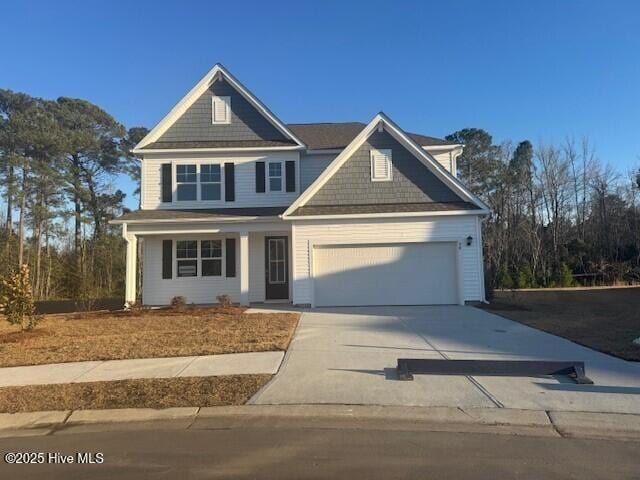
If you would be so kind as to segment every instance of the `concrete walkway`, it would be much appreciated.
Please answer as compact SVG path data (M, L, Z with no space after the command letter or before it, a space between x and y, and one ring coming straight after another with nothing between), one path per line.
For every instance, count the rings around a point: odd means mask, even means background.
M180 357L79 362L0 368L0 387L29 385L75 383L148 378L197 377L248 374L273 374L277 372L284 355L280 350L271 352L254 352L246 353Z
M303 313L296 333L281 368L275 378L250 401L255 404L318 404L443 406L465 408L496 408L556 411L574 411L640 414L640 363L627 362L578 345L567 340L518 323L473 307L449 306L424 306L420 307L380 307L324 308ZM578 385L566 377L501 377L416 375L414 381L397 381L395 369L398 358L529 360L564 360L585 362L587 376L594 380L595 385Z

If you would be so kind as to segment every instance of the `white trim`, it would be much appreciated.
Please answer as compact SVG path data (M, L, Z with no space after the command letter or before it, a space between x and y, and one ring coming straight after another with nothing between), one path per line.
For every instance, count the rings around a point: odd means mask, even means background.
M458 148L462 148L465 146L462 144L450 144L448 145L444 145L420 146L424 149L428 151L431 150L437 151L442 150L452 150Z
M200 222L223 223L237 223L259 221L274 221L281 220L281 216L254 216L250 217L240 216L238 217L221 217L201 218L157 219L146 219L122 220L116 219L109 221L109 224L117 225L118 224L145 224L168 223L175 223L179 224L187 222ZM165 211L172 211L170 210L162 210Z
M339 214L315 215L287 216L284 220L296 221L297 220L311 220L334 219L347 219L370 218L390 218L413 217L451 216L474 215L480 216L487 215L491 212L487 210L453 210L451 211L417 212L398 212L378 213L356 214Z
M305 144L258 99L235 78L228 70L218 63L173 107L170 111L133 149L133 153L141 153L136 151L157 140L207 89L216 79L219 74L227 81L272 124L286 136L302 147L306 147Z
M464 198L475 204L483 210L491 210L488 206L472 193L456 178L452 175L422 148L418 145L382 112L375 116L372 120L338 156L332 162L324 171L291 205L283 214L283 218L286 218L299 207L304 205L338 170L366 140L381 123L386 131L411 152L442 181Z
M393 180L393 176L392 149L378 149L372 148L370 151L370 174L372 182L387 182ZM375 173L375 162L374 158L376 155L380 155L384 157L386 164L386 176L378 178L376 178Z
M285 168L284 161L280 160L266 160L265 177L265 181L267 184L264 193L282 193L286 190L284 185L286 180L285 175ZM275 179L278 178L280 179L280 190L271 190L271 185L270 164L280 164L280 175L272 177Z
M231 124L231 96L223 96L213 95L211 98L211 105L212 125L226 125ZM215 103L216 99L221 99L224 104L225 108L225 121L215 121Z
M166 153L215 153L238 152L251 152L274 151L300 151L306 148L302 146L284 146L280 147L228 147L220 148L195 148L173 149L153 149L145 150L135 149L131 153L143 155L145 154Z
M250 290L249 275L250 270L249 261L249 234L247 230L243 230L238 232L239 239L238 243L238 247L236 251L239 256L239 262L240 266L239 270L240 290L240 297L239 301L241 305L249 305L249 288Z
M440 216L456 216L473 215L482 216L490 214L490 210L454 210L450 211L418 212L394 212L384 213L319 215L289 216L283 219L283 216L257 217L225 217L181 219L166 219L112 220L108 222L113 225L122 224L153 224L195 222L226 223L242 223L246 222L284 220L284 221L311 220L363 218L429 217Z

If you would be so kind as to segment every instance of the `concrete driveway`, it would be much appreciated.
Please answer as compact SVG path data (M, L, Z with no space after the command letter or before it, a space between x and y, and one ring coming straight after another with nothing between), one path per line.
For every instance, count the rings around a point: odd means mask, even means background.
M611 412L640 414L640 364L617 359L554 336L472 307L448 306L424 306L420 307L366 307L317 309L303 314L296 334L278 374L251 402L261 404L349 404L484 407ZM416 375L414 381L399 381L395 379L395 365L398 357L469 359L523 359L580 360L586 362L586 374L595 381L595 385L578 385L563 377L551 378L436 376Z

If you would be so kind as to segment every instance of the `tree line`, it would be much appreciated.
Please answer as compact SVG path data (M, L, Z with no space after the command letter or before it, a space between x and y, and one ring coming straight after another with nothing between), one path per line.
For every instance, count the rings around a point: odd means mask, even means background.
M86 100L65 97L49 100L0 89L0 199L3 209L0 215L0 278L5 278L25 264L30 268L33 294L36 299L88 299L124 295L124 245L119 229L109 225L109 220L123 213L125 195L117 186L118 175L127 175L139 183L139 165L130 150L148 131L143 127L126 128L106 111ZM560 144L532 144L528 139L515 145L511 142L495 145L490 134L481 129L470 128L457 131L445 138L466 145L458 162L458 175L493 211L483 222L486 289L567 286L576 284L605 285L640 281L640 170L619 172L600 161L589 139L567 139Z
M103 109L85 100L65 97L49 100L7 90L0 90L0 168L3 211L0 215L3 225L0 234L0 277L4 278L25 264L29 266L34 297L38 299L64 298L87 299L122 294L124 277L123 241L118 230L109 225L109 220L122 213L125 194L114 185L118 174L126 174L137 180L140 168L129 151L148 131L139 127L127 129Z
M600 160L589 138L567 138L559 144L538 143L535 147L528 139L515 145L511 142L495 145L490 134L483 130L471 128L458 131L445 138L465 145L464 152L458 160L458 176L491 208L492 214L483 222L485 281L488 291L497 288L563 287L578 285L608 285L640 282L640 168L621 173Z

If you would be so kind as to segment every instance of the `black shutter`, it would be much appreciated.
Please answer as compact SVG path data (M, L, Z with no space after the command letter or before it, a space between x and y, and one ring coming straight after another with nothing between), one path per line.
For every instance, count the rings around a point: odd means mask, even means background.
M161 169L161 180L162 198L162 202L172 202L172 164L162 164Z
M255 165L255 175L256 193L265 193L265 162L258 161Z
M235 178L234 163L224 163L225 179L225 201L235 201Z
M296 179L295 176L295 161L286 161L285 167L286 183L286 192L295 192Z
M236 277L236 242L234 238L226 238L226 256L225 254L226 261L226 277Z
M163 240L162 245L162 279L172 279L173 253L173 244L172 240Z

